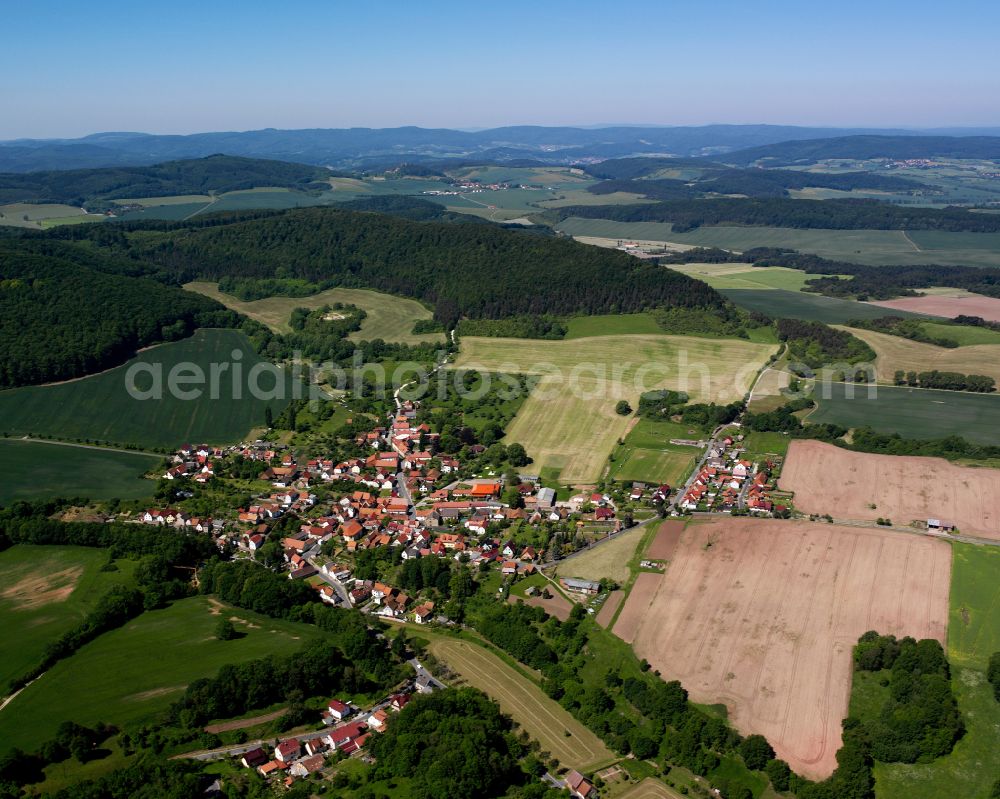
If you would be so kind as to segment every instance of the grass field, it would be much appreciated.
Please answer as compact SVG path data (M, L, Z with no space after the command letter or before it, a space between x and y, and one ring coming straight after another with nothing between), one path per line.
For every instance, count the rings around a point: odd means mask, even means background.
M118 571L102 571L101 567L108 562L108 552L95 548L16 545L0 553L0 624L5 634L0 637L0 695L5 694L8 682L38 664L47 645L79 623L111 585L128 583L135 568L135 562L124 560L117 561Z
M996 579L1000 571L1000 549L955 542L953 546L953 575L949 632L949 658L954 665L984 670L991 654L1000 650L1000 582Z
M680 336L629 336L598 336L567 341L551 341L466 337L456 367L480 367L493 371L544 375L507 430L507 441L522 443L535 462L533 468L561 470L559 479L566 483L589 483L597 480L617 440L626 436L631 420L614 412L617 400L625 399L635 406L642 391L665 386L687 391L694 400L732 401L743 396L756 371L774 350L774 346L733 339L708 339Z
M74 224L105 221L105 217L100 214L86 214L84 209L69 205L46 203L14 203L16 204L0 205L0 225L39 229L43 229L64 224Z
M849 397L850 384L832 384L830 399L815 395L819 407L809 415L809 422L828 422L850 428L868 426L885 433L897 433L905 438L926 439L958 435L985 444L1000 445L1000 397L991 395L882 386L878 386L876 399L868 399L866 388L856 385L853 399Z
M461 640L437 639L430 644L429 650L470 685L481 690L500 703L502 711L512 716L530 735L563 764L582 771L609 763L617 759L596 735L571 716L568 712L543 693L540 688L494 655L477 645Z
M655 335L663 332L651 314L644 313L630 314L606 315L574 317L566 321L567 331L565 338L567 340L597 336L642 334Z
M1000 331L996 331L989 328L960 325L950 325L932 322L925 322L919 326L930 335L944 337L958 342L961 347L981 345L1000 344Z
M692 263L672 265L669 268L704 282L717 289L778 289L790 291L801 291L807 280L821 277L817 275L809 274L799 270L782 267L755 267L750 264L705 264Z
M646 527L635 527L613 540L599 545L559 565L556 571L558 575L598 581L603 578L611 579L620 584L624 584L630 576L629 562L633 559L637 548L650 529Z
M178 698L191 680L214 675L222 665L250 660L276 653L288 654L321 633L314 626L273 620L246 611L214 606L208 597L197 597L181 600L166 609L147 612L124 627L105 634L60 663L27 688L0 713L0 740L30 751L51 736L60 722L69 719L89 726L101 721L122 726L151 718ZM220 617L220 610L237 620L237 629L247 635L232 641L218 641L213 634Z
M884 317L889 313L884 308L866 303L829 297L812 293L779 289L732 289L726 288L719 291L739 307L773 316L823 322L827 324L842 324L853 319L871 319ZM891 313L907 318L933 318L903 311Z
M614 449L614 461L610 464L609 477L614 480L665 483L674 486L683 480L695 465L699 450L691 447L671 444L669 439L700 439L700 432L683 425L640 418L626 436L623 444Z
M773 455L784 456L787 452L791 438L780 433L768 432L751 432L745 439L742 444L751 458Z
M424 341L445 341L445 333L413 335L412 328L417 321L432 319L432 312L415 300L362 289L335 288L307 297L275 297L246 302L219 291L216 283L194 282L186 285L186 289L211 297L232 309L253 318L277 332L286 333L290 331L288 324L292 310L297 307L316 308L339 302L358 306L368 313L360 330L350 335L351 340L371 340L379 338L389 342L412 344Z
M159 456L66 446L43 442L14 439L0 439L0 472L4 477L0 484L0 506L19 499L32 500L59 497L83 496L96 500L115 498L134 499L151 495L156 487L154 482L144 479L142 475L161 460Z
M248 377L254 364L261 363L244 334L229 330L199 330L190 339L149 349L124 365L97 375L56 385L26 387L0 392L0 433L126 443L149 447L176 447L188 440L218 443L236 441L264 419L264 407L269 404L276 412L287 404L290 394L286 375L284 399L258 399L252 396ZM167 392L169 372L178 364L198 365L209 379L211 364L234 364L233 352L239 352L242 380L237 383L242 399L232 389L234 368L220 374L218 399L212 399L207 383L200 397L187 402ZM126 389L126 376L131 365L142 361L162 369L164 399L133 400ZM261 390L271 392L275 378L266 373L258 379ZM149 389L152 377L146 372L134 379L138 388ZM185 392L193 386L183 385Z
M1000 251L995 242L996 234L929 232L909 232L889 230L842 230L744 226L704 226L685 233L674 233L669 223L649 222L619 222L608 220L570 217L557 224L555 228L570 235L669 242L691 246L719 247L736 251L743 251L757 247L781 247L819 255L829 259L876 265L908 263L933 263L978 266L1000 266Z

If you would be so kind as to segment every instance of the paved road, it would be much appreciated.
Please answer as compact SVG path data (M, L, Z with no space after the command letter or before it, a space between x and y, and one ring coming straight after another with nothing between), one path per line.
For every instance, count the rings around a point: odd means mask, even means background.
M335 590L346 608L350 609L352 607L347 589L340 581L331 575L329 575L322 570L313 557L309 557L305 559L318 570L318 576Z

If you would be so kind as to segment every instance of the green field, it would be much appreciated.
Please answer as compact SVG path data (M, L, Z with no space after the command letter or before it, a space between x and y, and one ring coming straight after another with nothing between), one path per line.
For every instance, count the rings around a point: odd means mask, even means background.
M281 393L285 399L258 399L252 396L248 376L254 364L261 363L244 334L230 330L199 330L190 339L149 349L123 366L87 378L51 386L33 386L0 392L0 433L135 444L140 446L174 448L185 442L222 443L236 441L247 434L252 427L263 423L265 405L278 410L286 405L290 395L289 378L285 375ZM203 369L206 379L210 377L210 364L229 364L240 363L242 379L237 384L241 398L233 392L233 369L219 374L217 399L212 399L207 383L200 398L184 401L167 391L169 372L178 364L193 364ZM126 376L131 365L144 362L162 370L164 399L132 399L126 387ZM271 393L276 379L266 372L258 379L261 390ZM139 389L150 388L151 376L143 373L134 381ZM239 361L232 357L238 351ZM185 390L197 387L181 386Z
M972 346L986 344L1000 344L1000 332L989 328L960 325L951 325L932 322L921 323L921 328L928 334L936 337L947 338L958 342L960 346Z
M160 463L160 456L59 445L47 442L0 439L0 473L5 477L0 483L0 506L19 499L29 500L81 496L96 500L116 498L123 499L135 499L152 495L156 483L143 478L143 474Z
M779 289L789 291L801 291L808 280L821 277L799 270L782 267L755 267L749 264L709 264L692 263L672 265L669 268L704 282L716 289Z
M701 451L697 448L671 444L669 439L701 439L701 432L680 424L666 421L653 421L642 417L624 439L624 444L614 450L614 461L610 465L608 476L613 480L630 482L635 481L663 484L674 486L683 481L693 468Z
M0 205L0 225L23 227L34 229L42 229L61 224L76 224L80 223L104 221L105 217L100 214L86 214L83 209L69 205L49 203L16 203L5 205Z
M5 632L0 638L0 695L5 695L8 681L24 674L39 663L47 646L78 623L112 585L128 583L135 568L135 562L124 560L116 561L117 571L101 571L102 566L108 562L108 551L94 548L16 545L0 553L0 625ZM0 724L4 721L7 710L0 713ZM6 740L1 733L0 740Z
M933 263L978 266L1000 266L1000 249L996 245L996 234L954 233L931 231L908 232L892 230L841 230L743 226L705 226L683 233L674 233L669 223L655 222L618 222L610 220L570 217L556 224L556 229L569 235L665 242L694 246L715 247L738 251L759 247L780 247L793 249L835 260L876 265L915 263Z
M720 292L737 305L748 310L760 312L770 316L823 322L827 324L842 324L853 319L874 319L889 315L887 309L866 303L829 297L807 292L776 289L724 289ZM934 318L909 312L892 311L893 315L909 318Z
M953 685L966 726L966 733L950 754L926 765L876 765L876 796L880 799L938 799L949 796L971 799L988 799L992 785L1000 775L997 768L997 753L1000 749L1000 703L996 702L984 673L989 654L1000 650L1000 583L996 580L1000 567L1000 550L990 547L954 543L952 582L948 639L948 655L953 671Z
M124 627L105 634L60 663L27 688L0 713L0 741L31 751L52 735L60 722L68 719L91 726L101 721L119 726L148 720L176 700L191 680L214 675L221 666L277 654L288 654L322 633L311 625L279 621L241 610L214 606L207 597L194 597L176 602L166 609L147 612ZM236 626L246 636L232 641L218 641L213 634L220 617L219 609L237 619Z
M412 329L416 321L432 319L432 312L416 300L364 289L335 288L307 297L287 297L279 296L247 302L219 291L217 283L193 282L183 286L188 290L208 296L232 309L266 325L276 332L285 333L290 331L288 324L293 309L298 307L317 308L337 302L356 305L367 313L359 331L350 334L349 339L356 341L380 339L385 341L412 344L428 341L445 341L445 333L413 334Z
M815 398L819 406L809 416L809 422L827 422L851 428L869 426L882 433L897 433L905 438L928 439L957 435L978 443L1000 445L1000 397L982 394L878 386L876 399L868 399L867 387L855 386L854 399L848 398L848 384L832 384L830 400L823 398L818 390Z
M568 319L566 324L567 328L566 339L576 339L594 336L640 334L658 334L663 332L651 314L644 313L630 314L606 315L575 317Z
M773 432L753 432L746 436L742 444L751 460L770 455L786 456L791 437L787 435Z

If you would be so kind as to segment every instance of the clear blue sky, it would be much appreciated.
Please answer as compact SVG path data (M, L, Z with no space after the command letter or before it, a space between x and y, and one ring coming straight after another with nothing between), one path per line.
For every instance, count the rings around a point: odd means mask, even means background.
M162 133L279 128L417 125L472 128L514 124L543 124L764 122L814 125L919 127L1000 125L1000 68L997 61L1000 4L993 2L902 0L775 1L651 0L507 0L503 2L412 0L267 0L182 0L103 3L35 0L3 4L0 32L0 138L72 136L107 130L138 130Z

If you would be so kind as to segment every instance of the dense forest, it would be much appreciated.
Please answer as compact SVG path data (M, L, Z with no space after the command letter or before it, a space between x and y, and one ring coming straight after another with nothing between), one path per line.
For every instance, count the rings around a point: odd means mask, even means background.
M854 135L830 138L790 141L739 150L727 154L724 159L728 164L747 165L760 161L776 165L785 165L811 163L826 159L905 159L938 158L973 159L1000 159L1000 137L982 136L955 137L945 136L926 136Z
M62 246L54 257L22 246L15 240L0 240L0 388L72 379L123 363L140 348L154 343L182 339L224 307L214 301L150 279L97 271L89 265L94 259L93 254L79 248Z
M820 322L813 322L789 319L779 319L776 324L778 338L786 344L791 359L813 370L832 364L856 364L863 361L874 362L876 354L864 341L845 331L832 328Z
M810 200L783 198L714 198L716 199L671 200L658 203L625 205L574 205L547 212L547 218L585 217L626 222L671 222L675 232L686 232L702 226L719 225L734 225L853 230L865 229L886 230L929 230L983 232L1000 232L1000 215L978 213L956 207L934 208L894 205L873 200L852 199Z
M267 186L304 189L329 188L328 184L320 183L331 175L326 169L295 163L220 155L213 155L204 158L166 162L151 166L142 166L0 174L0 204L22 202L50 202L81 206L115 198L136 198L232 191Z

